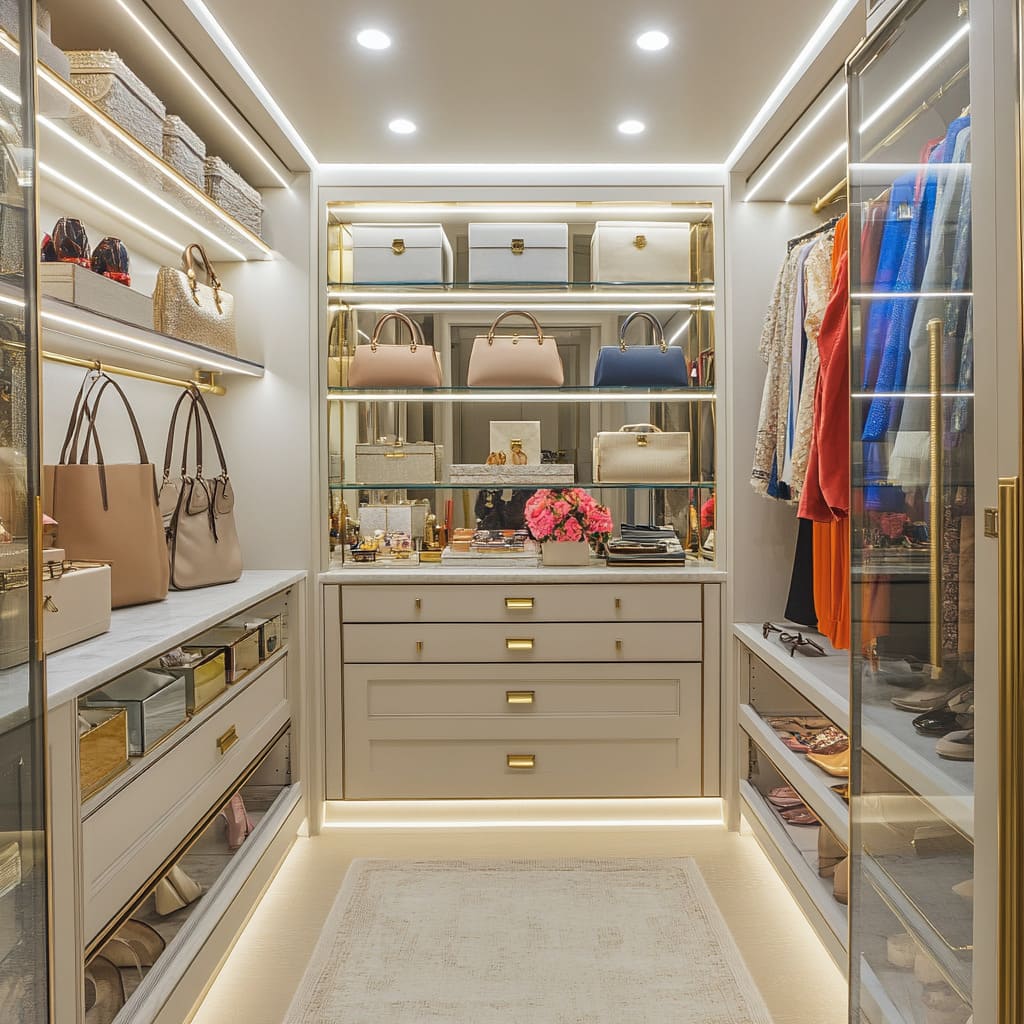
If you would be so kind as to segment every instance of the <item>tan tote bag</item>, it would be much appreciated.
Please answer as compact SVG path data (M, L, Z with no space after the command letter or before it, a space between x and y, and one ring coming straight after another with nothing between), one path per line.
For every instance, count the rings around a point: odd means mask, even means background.
M169 577L163 526L159 510L155 467L149 462L141 432L129 402L119 385L107 375L91 372L83 383L73 409L59 464L44 467L44 508L58 522L58 542L69 560L110 562L112 608L163 600L167 596ZM105 464L95 419L104 395L111 392L119 396L127 412L138 450L139 462L124 464ZM92 449L95 453L95 463L90 462Z
M235 498L218 434L202 392L189 386L179 398L172 413L165 450L163 477L160 493L160 506L166 528L170 584L175 590L186 590L233 582L241 576L242 558L234 516ZM178 413L185 403L188 407L178 482L171 479L171 464ZM203 419L208 425L220 465L220 474L212 480L203 476ZM188 449L193 430L196 473L190 475L188 468Z
M524 311L506 311L494 321L487 334L475 337L469 363L467 382L470 387L561 387L564 380L563 366L554 339L546 336L534 315ZM532 324L535 334L496 335L496 330L501 322L511 316L525 317Z
M393 311L382 316L375 328L369 345L355 346L349 370L349 386L354 388L371 387L401 387L436 388L442 385L442 373L440 363L434 348L426 343L419 325L406 315ZM392 320L405 326L411 335L410 346L386 345L380 342L383 327Z
M182 269L163 267L159 269L153 296L153 321L155 330L173 337L217 350L232 355L237 355L234 297L224 290L202 245L193 242L182 253ZM206 278L205 282L199 282L196 269L197 258Z

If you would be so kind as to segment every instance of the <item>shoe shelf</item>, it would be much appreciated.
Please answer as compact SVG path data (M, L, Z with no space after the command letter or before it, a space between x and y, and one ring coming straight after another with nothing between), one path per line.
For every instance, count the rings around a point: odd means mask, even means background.
M797 692L846 733L850 731L849 697L850 683L850 663L849 652L835 650L824 637L814 634L813 639L826 649L826 656L805 656L799 651L792 656L773 633L767 640L763 637L761 623L739 623L734 625L734 635L750 650L765 662ZM810 632L805 628L793 626L794 631ZM776 623L785 627L786 623Z
M750 704L740 705L739 714L740 726L750 739L771 762L788 783L793 786L811 809L837 837L845 841L849 831L849 806L829 787L849 780L831 776L801 754L793 751L784 745L772 728Z
M154 258L175 264L187 243L201 240L215 262L271 259L272 247L221 208L214 200L130 134L43 63L39 61L39 167L49 200L69 211L87 209L129 247L149 252ZM17 55L19 43L7 32L0 29L0 46Z
M746 819L765 853L792 893L844 976L847 970L847 909L833 897L833 879L819 877L817 869L817 828L797 827L785 822L749 781L740 780L740 795Z
M889 967L877 971L862 956L859 965L861 981L860 995L862 1011L873 1024L915 1024L926 1019L921 998L923 986L915 980L912 970Z

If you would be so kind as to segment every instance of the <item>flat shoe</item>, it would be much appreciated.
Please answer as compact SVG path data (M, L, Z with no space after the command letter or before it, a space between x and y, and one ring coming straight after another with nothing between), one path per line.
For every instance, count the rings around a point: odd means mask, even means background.
M963 690L971 688L971 683L951 690L944 686L934 687L926 687L910 694L892 697L889 702L901 710L914 711L919 713L938 710L944 707Z
M849 777L850 771L850 752L848 748L840 753L828 754L815 754L810 752L807 756L809 761L817 765L830 775L837 777Z
M923 735L930 735L941 736L957 728L957 715L946 708L940 710L927 712L914 718L912 723L916 731Z
M820 825L818 818L808 808L804 808L782 811L782 818L790 825L806 827Z
M845 784L835 785L830 787L831 791L841 798L844 802L849 802L849 783Z
M974 729L951 732L937 741L936 746L936 754L945 759L964 761L974 761Z
M792 786L781 786L773 789L768 792L766 798L772 805L782 809L791 809L795 807L803 806L803 801L798 792Z
M102 956L94 956L86 968L85 975L92 985L93 1004L89 1009L86 1016L86 1024L111 1024L125 1003L125 993L123 981L119 970L109 960Z

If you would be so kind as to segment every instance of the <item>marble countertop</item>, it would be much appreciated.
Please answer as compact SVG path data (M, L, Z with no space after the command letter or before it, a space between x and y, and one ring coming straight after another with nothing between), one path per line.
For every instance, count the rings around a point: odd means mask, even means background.
M306 571L246 570L236 583L187 591L171 591L165 601L113 610L110 631L47 657L47 705L53 709L138 666L241 611L306 578ZM0 694L0 706L5 702Z
M322 584L440 583L505 584L533 583L723 583L728 576L724 570L710 568L662 566L632 567L609 567L600 562L587 567L556 568L504 566L491 564L450 567L434 564L380 567L354 564L336 567L318 576Z

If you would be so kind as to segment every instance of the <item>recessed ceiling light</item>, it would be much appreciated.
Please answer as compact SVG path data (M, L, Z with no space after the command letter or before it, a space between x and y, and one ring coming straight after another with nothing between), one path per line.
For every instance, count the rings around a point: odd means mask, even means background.
M405 118L398 118L391 120L388 126L391 131L397 134L405 135L414 133L418 130L416 124L410 120Z
M643 33L636 38L636 44L640 49L648 51L656 51L661 50L668 46L669 42L669 38L667 34L658 30L651 30Z
M358 43L365 48L373 50L383 50L389 48L391 44L391 38L381 30L371 28L360 31L356 38Z
M645 124L641 121L633 119L628 119L623 121L617 126L620 133L628 135L635 135L644 132L645 128Z

